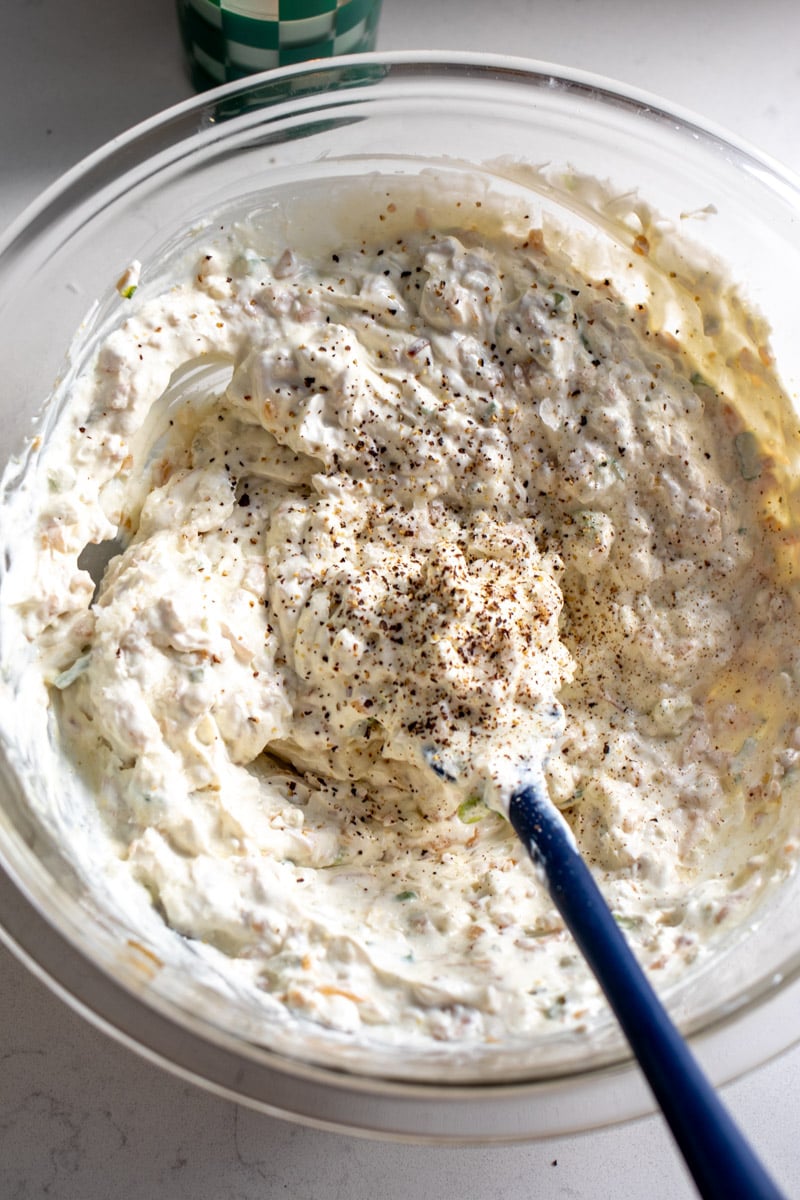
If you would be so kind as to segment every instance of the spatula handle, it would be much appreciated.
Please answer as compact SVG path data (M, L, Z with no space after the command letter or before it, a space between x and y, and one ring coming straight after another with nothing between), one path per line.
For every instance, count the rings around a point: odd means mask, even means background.
M542 788L533 783L520 788L512 797L508 816L515 831L545 877L550 895L602 988L662 1110L702 1197L708 1200L781 1200L782 1196L723 1105L649 984L576 846L569 827Z

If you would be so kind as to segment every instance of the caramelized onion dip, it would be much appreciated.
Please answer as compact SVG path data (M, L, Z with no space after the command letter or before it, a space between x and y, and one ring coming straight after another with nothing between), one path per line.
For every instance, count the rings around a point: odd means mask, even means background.
M800 694L796 500L797 419L772 367L766 331L717 272L680 255L641 205L595 241L477 187L455 199L430 182L385 178L366 182L358 222L343 199L323 233L269 205L195 226L167 266L134 264L64 377L36 440L5 472L2 588L4 732L30 782L31 800L96 897L127 920L155 962L175 957L261 1008L266 1022L310 1022L356 1040L477 1045L557 1031L587 1031L604 1011L603 1000L501 810L504 791L526 756L545 760L546 784L650 978L664 988L704 961L791 869L797 852Z

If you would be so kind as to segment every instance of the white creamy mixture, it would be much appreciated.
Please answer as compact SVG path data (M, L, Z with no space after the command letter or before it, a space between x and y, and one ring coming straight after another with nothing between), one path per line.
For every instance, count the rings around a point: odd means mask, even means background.
M140 884L172 930L206 948L238 984L328 1028L410 1043L425 1039L482 1043L559 1028L584 1029L603 1007L596 988L499 808L524 762L546 756L546 782L653 981L677 977L734 924L793 859L797 807L789 793L800 755L800 639L786 546L793 536L770 448L749 423L743 397L759 380L733 364L742 394L722 394L645 304L624 303L611 281L583 275L546 237L466 214L460 227L441 227L419 210L405 228L308 255L299 243L266 254L249 231L218 227L184 276L160 294L126 298L127 312L74 384L62 419L28 466L37 500L35 553L15 539L3 603L33 652L44 700L56 713L64 754L94 795L108 836L96 860ZM87 545L113 541L114 552L94 597Z

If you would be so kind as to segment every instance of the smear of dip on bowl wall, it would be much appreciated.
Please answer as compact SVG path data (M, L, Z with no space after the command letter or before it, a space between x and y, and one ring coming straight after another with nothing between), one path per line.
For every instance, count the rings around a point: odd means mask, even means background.
M644 964L693 1025L719 1015L719 981L765 933L758 914L780 903L797 854L797 419L775 368L767 325L718 262L707 205L688 238L671 212L592 174L597 165L561 127L570 118L588 138L585 107L628 121L624 107L574 86L531 117L567 143L561 162L532 168L533 153L441 161L453 116L493 82L474 68L455 79L431 139L414 157L370 154L344 123L269 146L258 107L231 117L224 164L240 174L223 185L218 137L198 142L185 180L171 164L136 216L165 195L174 206L202 169L203 193L148 240L125 238L106 285L138 254L73 344L70 361L32 446L6 473L3 680L10 697L5 739L42 838L59 846L81 904L117 939L119 976L144 975L146 1002L188 1004L245 1044L371 1076L487 1083L555 1076L614 1058L620 1046L595 987L524 856L478 780L467 801L447 780L467 760L472 728L490 729L487 755L500 765L508 743L535 739L555 698L564 722L548 732L547 782ZM337 77L345 110L376 82L367 74ZM339 159L316 161L314 140L345 143ZM371 148L385 138L381 114L365 121ZM719 207L727 192L716 179L706 199ZM264 178L242 185L256 155ZM643 192L655 167L641 162Z

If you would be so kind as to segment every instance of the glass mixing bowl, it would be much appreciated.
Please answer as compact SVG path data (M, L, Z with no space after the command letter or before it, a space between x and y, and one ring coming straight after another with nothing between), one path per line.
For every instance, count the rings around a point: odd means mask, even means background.
M373 172L411 176L433 167L443 179L468 169L542 214L620 241L609 212L629 212L635 193L727 267L748 302L768 319L783 382L793 398L800 382L800 344L794 330L793 282L800 277L800 190L784 171L755 152L640 94L583 73L505 58L399 54L352 57L278 71L198 97L136 128L81 163L31 206L0 242L0 342L3 457L19 451L60 370L76 328L73 361L122 304L111 285L133 258L150 264L212 213L270 191L282 204L322 197L329 182ZM553 1037L534 1045L501 1047L491 1059L416 1053L389 1067L378 1046L358 1056L337 1038L309 1029L301 1046L272 1033L247 1006L175 966L158 964L123 914L101 904L30 801L37 771L35 748L22 753L10 735L13 697L4 679L0 825L0 921L6 942L67 1001L136 1050L209 1087L265 1111L355 1132L429 1140L505 1139L554 1135L624 1119L646 1110L652 1102L611 1020L589 1038ZM667 1002L715 1081L726 1080L784 1048L799 1035L800 931L795 915L800 887L796 874L764 906L757 921L728 938L710 963L670 990ZM576 182L582 175L605 181L601 207Z

